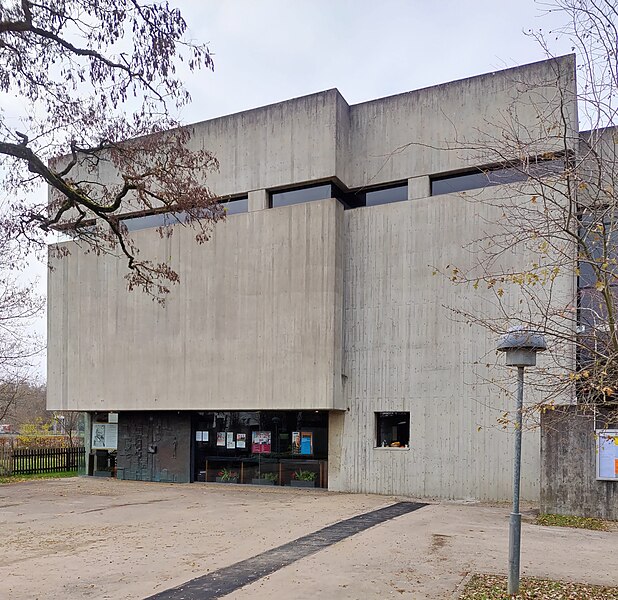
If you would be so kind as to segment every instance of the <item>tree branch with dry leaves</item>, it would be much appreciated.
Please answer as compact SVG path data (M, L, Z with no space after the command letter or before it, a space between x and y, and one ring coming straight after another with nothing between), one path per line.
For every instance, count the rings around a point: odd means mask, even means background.
M168 265L143 258L120 217L128 213L167 212L177 216L176 223L195 228L198 244L208 239L212 225L225 214L206 184L209 173L218 168L217 160L208 150L189 148L191 130L181 127L173 113L191 99L176 70L182 62L190 71L214 68L208 47L186 39L187 25L179 11L165 3L146 3L135 0L22 0L0 3L0 92L18 98L23 109L19 125L0 115L0 159L12 200L0 209L0 238L10 245L16 264L32 250L45 248L49 230L61 229L82 247L96 253L111 253L124 257L128 270L128 288L141 288L161 302L178 276ZM28 193L41 182L51 189L49 201L36 203ZM54 248L59 256L69 252L67 245Z

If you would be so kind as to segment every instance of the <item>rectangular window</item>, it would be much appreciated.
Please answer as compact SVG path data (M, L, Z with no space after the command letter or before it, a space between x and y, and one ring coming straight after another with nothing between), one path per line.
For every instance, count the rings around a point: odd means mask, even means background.
M376 415L376 447L389 447L402 448L409 447L410 433L410 412L379 412L374 414Z
M564 171L564 160L541 160L525 165L502 166L481 168L481 167L462 173L431 178L431 196L460 192L487 187L526 181L530 178L540 178L558 175Z
M327 199L335 197L332 184L328 183L326 184L318 185L296 189L286 190L271 193L271 207L274 208L308 202L318 200Z
M404 201L408 200L408 185L406 184L385 188L368 191L365 194L365 206L373 206L396 202Z
M229 200L220 202L225 209L226 215L230 215L244 213L248 213L248 197L244 197L240 198L233 198Z
M187 215L185 211L175 212L166 212L163 211L152 214L148 214L134 217L133 216L123 217L121 220L129 232L143 229L152 228L166 227L184 223L187 219ZM236 197L225 200L220 200L219 203L224 206L226 215L230 215L248 212L248 196Z

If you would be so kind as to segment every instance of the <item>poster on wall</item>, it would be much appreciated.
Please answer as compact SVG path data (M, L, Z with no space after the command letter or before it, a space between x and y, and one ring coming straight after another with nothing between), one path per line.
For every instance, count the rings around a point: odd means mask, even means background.
M226 432L226 439L227 441L226 445L227 449L233 449L236 447L234 437L234 433L232 432Z
M242 448L242 449L246 448L246 434L242 433L238 433L236 437L236 447L238 448Z
M217 432L217 440L216 445L219 446L225 447L226 443L226 437L225 432Z
M292 432L292 451L295 455L300 453L300 433L299 431L296 431Z
M313 433L309 432L301 432L300 439L300 455L309 455L313 454Z
M209 440L209 432L207 431L203 431L202 434L202 441L204 442L208 442Z
M597 456L597 479L602 480L618 480L618 429L596 430Z
M117 450L118 426L116 423L93 423L92 428L92 442L91 444L92 448L113 450Z
M252 434L252 453L256 454L261 453L271 453L271 431L253 431Z
M195 438L197 442L203 442L202 431L196 431L196 438Z

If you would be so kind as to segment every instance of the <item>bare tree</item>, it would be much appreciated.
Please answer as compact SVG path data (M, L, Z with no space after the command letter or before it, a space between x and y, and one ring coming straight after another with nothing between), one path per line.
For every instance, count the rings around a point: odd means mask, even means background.
M190 130L182 128L172 113L190 99L175 70L181 60L191 70L214 67L209 48L186 39L186 24L180 12L166 3L146 3L135 0L16 0L0 3L0 92L17 97L24 110L20 125L0 116L0 155L4 167L6 188L14 199L0 209L0 242L8 246L15 266L29 252L46 244L46 233L53 229L65 230L86 249L97 253L110 252L124 257L128 266L128 288L140 287L160 301L179 276L165 263L155 263L141 257L118 213L129 210L135 214L162 211L171 213L172 222L195 227L197 243L208 239L211 225L225 214L206 185L206 176L218 166L215 157L204 148L189 148ZM42 182L51 188L50 201L36 205L27 193ZM160 234L170 235L172 227L165 227ZM57 251L67 253L66 246Z
M57 425L57 431L64 435L68 441L69 446L71 447L75 446L79 439L80 433L80 426L82 423L83 417L83 413L76 411L63 411L61 412L54 413L54 421Z
M46 409L46 390L44 386L24 378L20 379L14 379L0 382L0 422L9 424L14 431L19 431L23 425L31 423L50 423L54 414Z
M483 326L498 334L514 324L544 332L550 341L550 353L534 382L541 392L542 403L532 408L548 410L554 401L577 398L578 404L615 410L618 393L618 196L616 189L618 165L618 132L615 127L618 80L618 12L613 3L593 0L557 0L547 8L561 11L566 17L565 27L546 36L539 32L529 32L549 52L548 38L567 35L578 57L577 85L557 66L553 77L540 87L525 81L512 82L522 93L500 123L492 123L486 130L500 132L494 137L484 136L482 141L454 140L448 150L475 153L485 162L486 187L503 183L490 194L472 190L461 194L483 214L484 206L496 218L488 235L467 247L474 259L465 265L437 265L437 269L459 285L486 289L494 299L483 314L476 308L456 311L456 317ZM519 118L515 107L524 97L528 111L536 115L533 126ZM508 259L517 254L517 266ZM588 131L580 133L580 122Z

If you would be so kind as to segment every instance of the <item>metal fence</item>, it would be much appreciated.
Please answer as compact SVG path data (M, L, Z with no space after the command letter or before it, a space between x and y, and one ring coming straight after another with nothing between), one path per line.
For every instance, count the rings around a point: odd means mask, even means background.
M19 475L53 473L76 471L85 468L85 447L69 447L67 448L56 448L0 449L0 475Z

